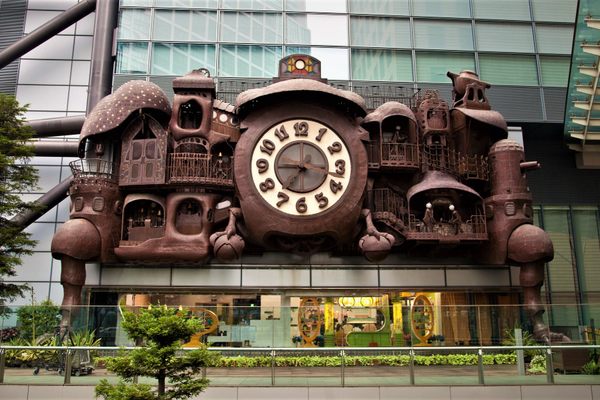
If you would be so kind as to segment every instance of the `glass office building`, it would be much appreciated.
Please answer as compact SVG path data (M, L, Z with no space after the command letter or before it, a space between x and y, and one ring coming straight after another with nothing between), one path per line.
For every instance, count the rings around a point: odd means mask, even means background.
M474 70L493 87L488 93L492 107L503 114L515 134L524 142L527 158L542 162L543 169L528 176L536 205L536 222L550 234L555 246L555 259L547 265L545 292L548 303L574 305L548 313L552 325L573 327L585 324L594 313L585 303L600 303L600 175L598 170L576 169L573 155L563 142L563 125L578 2L574 0L130 0L121 0L114 80L114 89L132 79L148 80L159 85L171 98L173 78L198 68L207 68L217 83L217 97L232 104L237 94L245 89L267 85L277 73L278 59L294 53L308 53L322 61L322 75L333 85L353 90L364 96L370 109L422 89L436 89L449 100L451 87L446 71ZM21 58L19 67L4 74L2 91L15 93L19 101L30 104L29 119L84 114L94 16L88 17ZM228 296L244 293L238 304L253 304L252 294L265 276L255 266L271 264L273 260L251 257L241 262L239 275L231 275L231 286L218 281L210 288L211 276L205 275L207 286L194 289L175 268L167 270L152 269L139 280L139 272L88 265L88 301L97 304L113 300L115 294L148 293L142 285L152 286L153 295L199 293L213 302L211 295ZM68 218L68 199L28 228L38 242L33 256L27 257L14 280L30 282L36 298L61 302L60 263L50 257L50 243L56 228ZM24 23L20 34L29 32L77 0L31 0L18 2ZM68 159L36 157L33 161L40 171L40 192L26 195L34 199L69 176ZM376 281L366 280L365 294L382 294L379 278L411 269L410 261L391 259L378 273ZM472 292L482 285L495 291L494 282L474 282L439 286L434 292L455 291ZM515 270L508 267L501 289L510 295L507 302L518 302ZM343 265L338 261L315 259L314 263L350 274L359 267ZM268 283L269 294L283 291L285 276ZM465 295L464 301L477 303L477 296ZM238 283L248 276L248 287ZM447 281L454 269L444 271ZM349 280L349 287L360 283ZM297 265L288 269L298 272Z

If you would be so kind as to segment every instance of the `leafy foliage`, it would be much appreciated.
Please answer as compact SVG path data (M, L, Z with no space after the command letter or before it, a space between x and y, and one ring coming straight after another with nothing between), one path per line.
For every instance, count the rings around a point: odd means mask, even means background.
M533 356L529 364L528 372L532 374L543 374L547 372L546 365L546 356L541 354L536 354L538 355Z
M10 284L4 281L4 277L14 276L16 267L20 265L23 256L31 253L31 249L35 244L28 233L22 231L20 227L10 223L10 216L35 208L34 204L24 202L19 194L34 189L37 184L37 172L35 168L26 163L33 154L33 148L26 143L33 135L34 130L25 125L23 116L27 107L21 107L13 97L0 93L0 306L7 300L11 300L22 295L27 285ZM6 310L0 309L0 313Z
M593 360L591 360L584 364L581 370L582 373L588 375L600 375L600 364L599 364Z
M306 356L279 356L275 358L275 366L280 367L339 367L342 359L338 356L324 356L308 355ZM379 355L375 356L345 356L345 366L372 366L376 365L387 366L407 366L410 361L409 355ZM415 365L477 365L478 359L477 354L436 354L432 355L415 356ZM224 368L246 368L271 367L271 356L235 356L233 357L221 357L214 366ZM511 365L516 363L516 354L487 354L483 356L483 365Z
M27 340L35 339L37 337L54 333L60 321L60 308L52 303L51 301L47 300L38 305L25 306L21 307L17 310L17 323L20 329L21 337Z
M123 327L131 339L145 347L122 353L118 356L105 358L107 369L118 374L123 379L118 385L111 385L104 379L96 388L96 395L107 400L185 399L201 393L209 384L208 379L199 376L204 367L216 364L219 355L202 347L196 350L181 352L181 343L188 340L195 333L204 329L201 321L184 310L171 309L162 306L142 310L138 313L126 312ZM136 376L154 377L158 382L158 388L155 393L150 386L131 383ZM167 379L170 385L166 387Z

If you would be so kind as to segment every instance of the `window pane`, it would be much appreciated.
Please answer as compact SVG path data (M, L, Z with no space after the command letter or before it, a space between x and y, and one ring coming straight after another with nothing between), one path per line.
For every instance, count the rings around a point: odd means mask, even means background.
M570 62L570 58L566 57L559 57L541 56L540 58L542 79L542 85L547 86L551 86L566 87L568 84Z
M219 57L220 71L219 76L230 77L258 77L271 78L278 75L278 63L281 58L282 50L280 46L255 46L233 45L222 45L220 51L220 59Z
M121 6L151 6L152 4L152 0L121 0Z
M348 45L348 37L347 16L341 16L310 14L300 14L296 15L287 15L287 28L286 43L290 43L320 45Z
M349 53L348 49L336 48L331 48L317 47L313 48L309 47L286 47L286 55L299 54L308 54L318 59L321 63L321 74L323 78L338 80L349 80Z
M533 12L533 16L536 21L545 21L568 22L575 22L575 19L577 7L577 0L532 0Z
M221 14L222 18L221 27L221 40L231 42L264 43L282 43L282 27L281 23L282 19L280 14L252 13L244 13L226 12Z
M379 49L381 50L371 49L368 50L352 49L352 79L357 80L377 81L378 80L392 81L411 82L413 79L411 53L405 52Z
M477 23L475 28L478 47L479 50L488 51L525 52L534 52L532 29L531 31L531 25L519 24L518 25L494 23Z
M202 68L208 69L211 73L211 75L215 75L216 70L215 57L215 45L173 44L163 44L155 43L153 48L152 69L152 74L161 75L183 75L195 69Z
M445 74L450 71L457 73L463 70L475 70L474 55L470 54L437 53L416 53L417 82L451 83L450 79Z
M283 10L282 0L222 0L222 8L227 9L234 9L257 10Z
M119 39L150 39L150 10L144 9L121 9L118 33Z
M450 1L446 0L419 0L413 2L414 15L419 16L430 16L453 17L470 17L471 13L470 14L469 0L454 0Z
M529 0L504 0L500 1L492 0L475 0L473 3L475 18L490 19L522 20L530 20Z
M538 51L542 53L567 54L571 54L573 39L573 27L569 26L547 25L536 24L536 35L538 47Z
M573 224L576 241L574 243L577 249L578 263L582 269L580 272L584 278L582 284L584 291L597 291L600 286L600 273L597 272L600 265L600 244L598 232L598 217L597 210L592 209L588 210L579 210L575 209L573 212Z
M538 81L537 76L536 61L534 56L499 55L485 54L479 54L479 60L481 75L481 79L492 84L511 85L537 85Z
M148 56L148 43L118 43L117 56L117 73L126 73L145 74L148 70L147 64Z
M432 49L472 50L473 50L473 40L471 24L467 22L433 21L415 21L415 47L419 48Z
M357 46L383 47L410 48L410 29L408 20L388 18L368 17L351 17L350 23L351 31L351 44Z
M321 12L335 12L346 13L346 0L326 0L328 1L320 0L286 0L286 9L289 11L298 11Z
M216 33L217 17L215 12L162 10L156 10L153 37L156 40L165 40L186 41L190 40L197 41L216 41Z
M155 5L158 7L166 7L189 8L217 8L218 0L155 0Z
M395 15L409 15L409 11L408 0L349 0L350 13L360 14L358 13L372 14Z

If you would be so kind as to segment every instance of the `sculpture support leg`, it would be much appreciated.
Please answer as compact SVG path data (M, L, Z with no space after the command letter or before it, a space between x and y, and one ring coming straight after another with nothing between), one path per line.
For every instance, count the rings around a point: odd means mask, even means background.
M86 279L85 261L79 260L63 254L61 261L62 265L61 276L61 285L62 283L64 293L62 305L62 315L61 326L63 329L71 325L71 313L72 307L81 304L81 291Z
M543 320L543 315L545 311L542 304L541 295L541 288L543 284L544 276L544 262L532 262L530 263L522 263L520 271L520 284L523 289L525 310L533 326L533 334L536 339L547 343L552 342L567 342L571 340L568 337L560 333L551 332Z

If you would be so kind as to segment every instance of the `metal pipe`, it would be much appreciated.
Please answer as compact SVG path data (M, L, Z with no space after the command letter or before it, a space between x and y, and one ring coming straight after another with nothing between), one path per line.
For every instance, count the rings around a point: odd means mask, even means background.
M35 130L35 137L46 137L70 135L79 135L86 117L82 115L80 116L75 116L54 118L31 120L26 122L26 124Z
M9 222L13 225L24 229L32 223L67 197L70 184L73 178L69 177L50 190L38 199L35 202L41 206L38 209L25 211L13 217Z
M36 156L64 157L78 157L78 142L70 141L71 142L63 141L33 141L32 144L34 148L34 152Z
M49 21L42 25L26 36L11 45L0 53L0 70L15 60L49 39L68 27L94 11L96 7L96 0L83 0Z
M116 52L116 30L118 23L119 2L114 0L97 0L95 23L92 51L90 75L90 83L88 95L87 112L89 113L103 97L111 93L114 63Z

